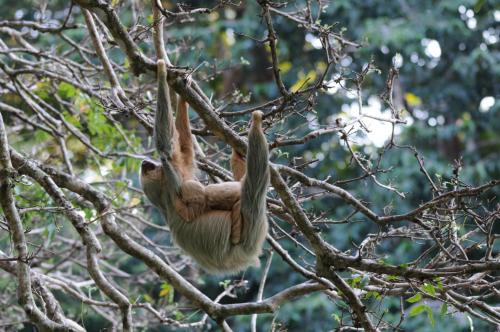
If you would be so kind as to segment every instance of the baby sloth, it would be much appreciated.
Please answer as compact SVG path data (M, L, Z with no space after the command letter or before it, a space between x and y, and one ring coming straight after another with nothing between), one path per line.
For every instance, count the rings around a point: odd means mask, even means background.
M194 148L186 102L179 98L175 123L173 115L167 81L167 73L164 61L158 60L158 97L154 133L156 146L161 158L161 164L147 159L142 162L140 177L142 187L146 195L155 206L159 208L169 225L174 242L209 272L220 274L235 273L253 264L258 264L258 260L267 232L268 226L266 214L266 194L270 177L268 162L269 155L267 142L262 129L262 111L253 112L251 127L249 133L246 163L243 157L233 150L231 164L234 177L236 181L205 185L198 181L195 175Z

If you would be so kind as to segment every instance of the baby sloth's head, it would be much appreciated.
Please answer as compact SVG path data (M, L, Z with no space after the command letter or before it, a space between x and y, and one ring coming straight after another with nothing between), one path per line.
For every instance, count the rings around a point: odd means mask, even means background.
M148 159L144 159L141 165L140 178L141 186L145 194L148 198L155 206L160 207L162 206L161 201L162 203L162 187L164 183L164 176L161 164L155 161Z

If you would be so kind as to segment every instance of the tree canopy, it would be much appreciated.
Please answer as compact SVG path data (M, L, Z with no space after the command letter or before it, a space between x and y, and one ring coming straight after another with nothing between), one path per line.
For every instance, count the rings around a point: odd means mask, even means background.
M393 330L424 331L493 331L500 326L499 292L500 138L500 93L499 10L494 0L394 1L184 1L140 0L0 1L0 313L0 330L80 331L121 330L167 331L180 329L254 331ZM260 264L236 275L220 276L205 273L171 241L168 224L141 191L138 174L143 158L159 159L152 137L156 102L156 60L163 57L169 61L168 82L171 90L189 102L192 131L199 145L195 160L204 184L231 180L229 165L231 148L245 154L250 115L255 109L264 112L264 127L270 150L271 185L267 198L269 232ZM154 39L162 34L166 55L159 54Z

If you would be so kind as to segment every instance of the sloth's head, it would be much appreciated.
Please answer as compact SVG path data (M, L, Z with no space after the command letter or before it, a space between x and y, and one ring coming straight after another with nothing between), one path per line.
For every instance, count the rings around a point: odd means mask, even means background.
M162 188L162 184L164 184L164 174L160 163L149 159L144 159L141 165L140 176L140 180L142 188L144 192L150 201L157 207L161 207Z

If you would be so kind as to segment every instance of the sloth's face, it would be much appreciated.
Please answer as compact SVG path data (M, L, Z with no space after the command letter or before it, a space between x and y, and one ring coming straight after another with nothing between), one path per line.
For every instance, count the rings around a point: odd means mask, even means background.
M164 175L162 169L161 164L155 161L148 159L144 159L141 165L140 176L140 180L142 188L144 192L150 201L157 207L161 207L162 198L162 189L164 185Z

